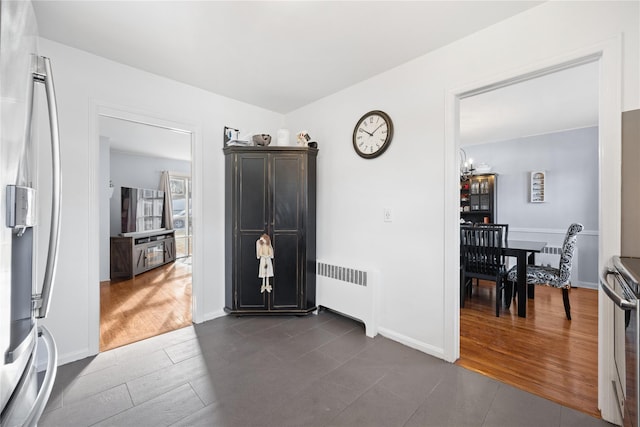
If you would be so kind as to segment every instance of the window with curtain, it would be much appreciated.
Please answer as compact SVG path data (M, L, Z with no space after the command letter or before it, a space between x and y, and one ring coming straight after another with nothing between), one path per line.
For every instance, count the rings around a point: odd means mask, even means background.
M170 187L172 200L173 222L173 227L175 231L176 251L176 258L190 257L192 253L192 220L191 197L191 178L187 175L182 175L170 174Z

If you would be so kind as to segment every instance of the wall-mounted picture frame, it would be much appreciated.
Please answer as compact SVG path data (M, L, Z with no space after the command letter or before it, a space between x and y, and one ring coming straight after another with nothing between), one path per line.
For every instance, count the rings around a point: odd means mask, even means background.
M543 203L546 201L545 192L546 176L546 172L542 170L537 171L532 171L530 174L530 203Z

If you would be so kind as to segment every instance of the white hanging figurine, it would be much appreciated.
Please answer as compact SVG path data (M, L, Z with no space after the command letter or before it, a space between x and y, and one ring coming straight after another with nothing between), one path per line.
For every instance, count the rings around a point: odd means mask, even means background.
M270 293L272 291L272 287L269 283L269 278L274 276L273 269L272 260L274 256L274 252L270 238L267 234L263 234L256 242L256 257L260 260L258 277L262 279L261 293L265 293L265 290Z

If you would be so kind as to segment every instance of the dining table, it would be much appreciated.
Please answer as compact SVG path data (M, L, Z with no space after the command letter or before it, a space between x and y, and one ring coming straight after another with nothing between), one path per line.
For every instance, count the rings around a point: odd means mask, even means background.
M547 242L514 240L509 239L501 251L504 256L515 257L517 262L517 285L518 303L517 309L519 317L526 317L526 310L528 297L527 292L527 275L526 271L528 262L533 264L533 254L541 252ZM505 294L507 308L510 304L511 297L510 292ZM531 293L530 297L534 296Z

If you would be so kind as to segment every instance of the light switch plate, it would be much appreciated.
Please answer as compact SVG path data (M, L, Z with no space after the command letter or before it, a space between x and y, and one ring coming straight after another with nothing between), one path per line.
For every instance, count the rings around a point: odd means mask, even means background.
M391 208L384 208L383 213L384 222L392 222L392 212Z

